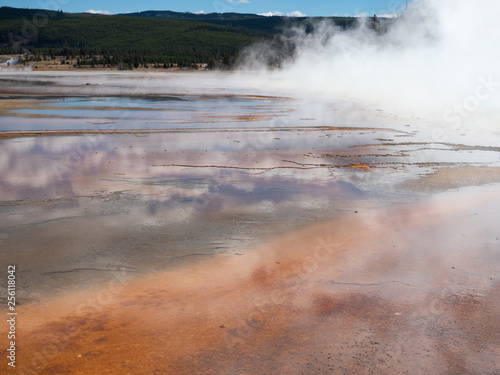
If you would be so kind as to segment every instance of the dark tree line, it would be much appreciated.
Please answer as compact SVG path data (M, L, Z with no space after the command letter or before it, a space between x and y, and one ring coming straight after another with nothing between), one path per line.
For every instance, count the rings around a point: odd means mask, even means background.
M117 67L121 69L180 67L196 67L200 64L205 64L209 69L233 67L240 54L247 46L260 42L271 41L287 27L295 25L308 25L309 19L292 20L286 17L262 17L255 15L224 14L206 15L189 15L172 12L149 12L152 16L108 16L85 14L71 14L58 11L20 9L3 7L0 10L0 54L26 54L26 61L39 61L53 59L62 56L64 63L71 63L80 67ZM352 26L355 20L347 18L332 19L328 19L344 28ZM279 53L290 54L286 49L281 48ZM169 18L159 18L154 15L168 15Z

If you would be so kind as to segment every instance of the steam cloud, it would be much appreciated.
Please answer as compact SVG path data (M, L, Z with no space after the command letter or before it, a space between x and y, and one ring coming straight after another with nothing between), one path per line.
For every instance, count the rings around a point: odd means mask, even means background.
M401 110L407 115L428 116L456 130L465 127L487 127L490 131L499 126L493 115L500 107L500 49L500 24L497 19L500 9L500 2L493 0L415 0L403 14L392 22L380 20L382 27L377 31L370 27L371 18L361 19L357 26L349 30L342 30L328 22L320 21L303 28L290 29L280 37L281 46L294 49L292 58L281 62L281 70L268 71L263 62L275 57L277 51L268 45L254 46L245 53L245 65L252 69L259 68L270 86L307 95L316 94L337 97L355 98Z

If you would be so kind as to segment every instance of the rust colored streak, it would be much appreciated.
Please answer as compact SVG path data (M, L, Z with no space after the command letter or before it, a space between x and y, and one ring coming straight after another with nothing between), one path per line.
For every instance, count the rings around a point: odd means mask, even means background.
M76 292L63 299L46 300L44 305L28 305L19 307L18 374L228 374L425 373L442 374L493 373L500 353L499 281L484 282L480 293L462 275L472 275L472 270L457 273L448 264L453 264L466 270L471 261L451 249L428 250L427 243L411 239L440 235L431 229L447 221L452 228L459 228L464 218L471 220L470 211L487 207L493 196L481 195L448 201L448 208L431 206L412 205L348 216L294 233L239 256L224 256L129 281L103 285L97 290ZM493 277L485 257L484 264L475 264L476 275ZM475 257L479 257L482 248L475 244Z
M357 164L349 164L348 167L360 169L366 172L371 171L369 170L373 167L372 166Z

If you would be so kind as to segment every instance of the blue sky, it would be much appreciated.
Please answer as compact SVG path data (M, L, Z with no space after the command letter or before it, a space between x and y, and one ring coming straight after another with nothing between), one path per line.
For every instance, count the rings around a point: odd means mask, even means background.
M328 1L302 0L189 0L185 1L173 0L88 0L84 1L78 0L0 0L0 6L37 8L57 10L61 9L66 12L83 12L91 10L101 12L118 13L133 12L147 10L170 10L184 12L230 12L245 13L291 15L323 16L344 15L374 14L383 15L399 13L406 0L332 0Z

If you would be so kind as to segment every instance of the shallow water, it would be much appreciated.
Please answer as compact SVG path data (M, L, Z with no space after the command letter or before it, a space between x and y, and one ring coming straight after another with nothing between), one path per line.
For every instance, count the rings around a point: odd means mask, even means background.
M498 338L496 300L498 292L498 185L463 189L500 182L500 151L494 136L481 143L480 137L456 134L445 142L432 139L426 119L409 118L343 98L336 99L292 97L261 87L240 87L224 75L188 74L34 74L0 74L0 268L16 263L19 282L17 296L26 317L24 332L32 338L21 345L36 354L22 356L25 373L95 372L102 365L111 371L189 373L320 373L403 373L417 367L422 374L435 367L437 373L495 372ZM129 362L131 343L125 339L140 328L133 323L142 315L148 315L137 353L149 360ZM482 348L480 364L472 358L471 342ZM94 301L96 317L88 313L82 301ZM63 344L45 338L53 328ZM318 244L327 242L332 254L317 249ZM414 346L405 341L418 333Z
M283 105L279 98L255 98L243 96L228 96L224 97L211 95L199 96L188 95L176 96L169 95L157 96L152 95L145 97L126 96L122 97L112 97L108 96L100 97L89 96L81 97L66 97L30 99L22 99L24 105L20 108L10 109L5 113L0 126L1 130L27 130L27 124L8 117L25 118L30 118L31 129L48 130L61 129L61 119L65 120L64 129L173 129L187 126L196 128L203 124L214 128L235 125L241 122L247 123L251 126L261 125L264 120L268 121L273 116L285 115L291 108ZM50 118L54 120L52 126L44 122L43 128L37 127L37 118ZM17 103L20 99L9 97ZM4 103L9 107L9 102L7 98ZM68 125L67 120L72 120Z

